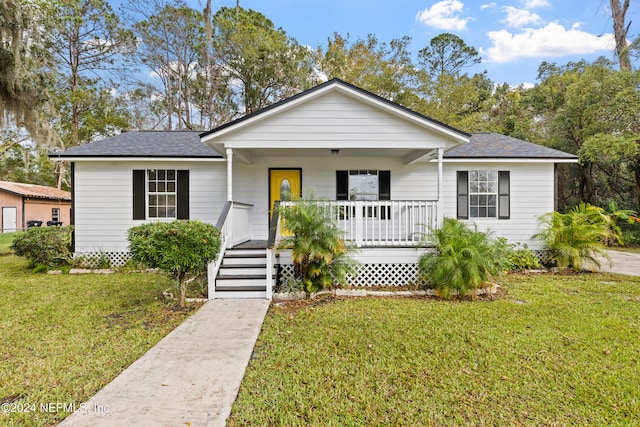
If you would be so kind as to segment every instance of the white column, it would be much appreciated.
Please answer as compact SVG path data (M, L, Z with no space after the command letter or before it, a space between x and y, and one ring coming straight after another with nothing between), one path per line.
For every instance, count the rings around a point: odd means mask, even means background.
M438 164L438 177L437 200L437 212L436 227L440 227L442 225L442 221L444 217L443 191L443 160L444 148L437 148Z
M232 181L233 169L233 151L230 147L226 149L227 163L227 201L233 201Z

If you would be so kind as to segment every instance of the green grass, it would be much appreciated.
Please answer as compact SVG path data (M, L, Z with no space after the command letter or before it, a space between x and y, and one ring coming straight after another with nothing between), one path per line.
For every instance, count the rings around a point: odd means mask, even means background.
M13 240L13 238L19 233L0 233L0 256L2 255L6 255L12 252L10 249L11 244Z
M0 403L15 402L14 409L27 404L36 404L33 412L7 414L0 412L0 426L48 426L56 423L69 414L63 411L49 413L40 410L39 405L48 403L79 404L87 400L186 318L192 311L176 311L160 300L160 291L169 287L170 283L161 275L137 273L119 273L111 275L47 275L30 273L26 268L26 261L11 255L0 257L0 361Z
M301 306L273 306L269 312L228 422L230 426L279 425L321 425L325 426L380 425L496 426L639 425L640 414L640 278L600 274L578 275L510 275L504 285L505 294L493 301L441 301L429 299L331 299Z
M640 246L625 246L623 247L611 247L606 249L611 250L625 252L636 253L640 253Z

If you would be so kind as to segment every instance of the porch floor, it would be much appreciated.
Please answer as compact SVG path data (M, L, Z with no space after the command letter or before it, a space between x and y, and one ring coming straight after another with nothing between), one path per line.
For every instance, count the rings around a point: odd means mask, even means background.
M267 240L249 240L238 244L233 247L233 249L267 249ZM360 249L371 248L373 249L378 248L387 248L391 249L396 248L419 248L417 247L426 248L433 246L429 243L423 244L413 245L380 245L378 246L368 245Z

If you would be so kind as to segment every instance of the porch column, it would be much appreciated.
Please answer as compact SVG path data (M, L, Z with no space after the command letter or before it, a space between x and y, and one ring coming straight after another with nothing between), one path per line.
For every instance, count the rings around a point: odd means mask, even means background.
M444 148L437 148L438 168L438 176L437 199L437 210L436 227L440 227L442 224L442 220L444 216L443 191L443 160Z
M226 148L227 164L227 201L233 201L232 182L232 176L233 168L232 164L233 156L233 150L230 148Z

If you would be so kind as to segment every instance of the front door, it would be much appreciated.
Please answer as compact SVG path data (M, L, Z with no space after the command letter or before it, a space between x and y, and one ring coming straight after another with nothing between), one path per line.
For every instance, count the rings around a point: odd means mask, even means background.
M281 201L287 201L296 196L301 196L301 169L269 169L269 181L270 185L269 189L270 199L270 218L273 211L274 202L278 200Z

